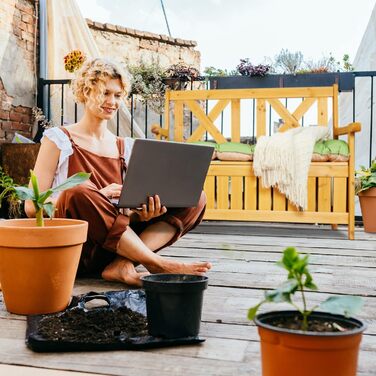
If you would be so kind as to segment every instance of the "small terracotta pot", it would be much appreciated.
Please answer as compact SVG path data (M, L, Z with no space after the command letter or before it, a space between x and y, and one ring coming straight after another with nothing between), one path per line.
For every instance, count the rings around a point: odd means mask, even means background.
M325 321L335 321L354 328L344 332L307 332L287 329L273 326L268 323L274 319L283 316L295 316L297 311L281 311L258 314L255 320L261 340L262 376L332 376L336 375L347 376L356 376L358 354L362 333L365 329L365 325L358 320L338 315L320 312L313 312L310 317Z
M364 232L376 233L376 187L374 187L358 193L362 213L364 228Z
M85 221L69 219L61 219L45 220L45 227L37 227L34 219L15 219L13 220L0 221L0 282L2 287L5 304L8 311L17 314L41 314L62 311L69 304L82 248L82 244L86 241L88 225Z

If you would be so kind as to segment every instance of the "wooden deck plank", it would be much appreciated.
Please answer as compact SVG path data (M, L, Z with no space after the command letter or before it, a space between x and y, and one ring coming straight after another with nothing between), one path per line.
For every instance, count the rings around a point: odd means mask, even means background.
M38 354L27 349L24 342L26 323L24 316L13 315L6 312L0 295L0 374L13 375L7 370L22 369L20 375L65 375L59 371L69 371L68 375L94 374L143 376L192 374L199 375L260 375L260 353L256 326L247 320L247 309L262 298L264 288L273 288L284 278L284 272L274 264L280 258L282 249L288 245L296 246L303 252L310 252L311 270L321 292L307 292L308 303L314 305L331 295L340 293L363 295L364 307L358 317L366 322L368 326L363 338L359 360L358 376L370 376L374 374L374 361L376 354L376 292L372 281L376 280L376 235L363 233L360 229L356 230L356 241L347 240L346 228L332 231L325 227L305 225L241 224L231 223L211 224L205 223L181 239L174 245L160 252L164 256L185 261L194 260L210 260L213 264L213 270L209 272L209 286L205 293L202 318L201 335L207 339L205 343L198 345L141 351L91 352L52 354ZM75 285L74 294L96 291L103 291L123 289L125 285L94 279L78 279ZM267 305L261 309L266 311L272 308ZM280 309L289 307L281 303Z

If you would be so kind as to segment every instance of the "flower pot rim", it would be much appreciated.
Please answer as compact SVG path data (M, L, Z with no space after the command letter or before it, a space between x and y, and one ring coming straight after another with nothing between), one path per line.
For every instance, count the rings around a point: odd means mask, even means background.
M370 187L370 188L363 190L357 193L358 196L365 196L372 195L370 196L376 195L376 187Z
M15 218L13 219L5 219L0 221L0 227L5 228L16 228L14 227L23 228L36 229L36 230L63 226L65 227L81 225L86 225L87 221L77 219L63 218L55 218L51 219L47 218L44 218L45 226L41 227L36 225L36 218ZM28 225L22 226L23 223Z
M162 283L173 284L182 283L187 284L192 283L197 284L195 283L200 283L208 281L208 277L207 276L203 276L191 274L163 273L156 273L140 277L142 281L146 281L149 283ZM173 280L174 277L185 277L183 276L194 277L193 280ZM153 280L153 277L159 277L162 279L160 280ZM165 280L162 278L166 278Z
M81 220L63 218L49 219L45 220L45 226L41 227L37 226L35 218L27 219L12 219L0 221L0 247L19 248L50 248L51 246L58 247L69 245L84 243L87 239L88 222ZM7 235L12 233L12 236Z
M342 315L333 314L326 312L316 311L312 312L311 317L319 318L331 318L344 321L350 322L355 325L355 328L341 332L317 332L298 330L291 329L278 327L262 322L263 319L269 318L275 315L283 315L288 316L298 314L301 312L294 310L284 310L282 311L271 311L259 314L255 317L254 321L257 326L274 331L283 333L290 334L314 337L337 337L353 335L362 333L367 328L366 324L359 320L351 317L346 317Z

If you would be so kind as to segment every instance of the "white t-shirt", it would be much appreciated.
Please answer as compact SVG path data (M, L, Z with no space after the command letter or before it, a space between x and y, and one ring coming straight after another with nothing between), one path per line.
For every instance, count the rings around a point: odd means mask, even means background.
M73 149L70 141L68 137L60 128L56 127L52 127L44 131L42 141L45 136L51 141L54 142L60 151L59 159L53 182L52 187L62 184L68 177L68 166L69 156L73 154ZM127 137L124 140L124 158L126 163L128 164L131 152L133 147L134 139Z

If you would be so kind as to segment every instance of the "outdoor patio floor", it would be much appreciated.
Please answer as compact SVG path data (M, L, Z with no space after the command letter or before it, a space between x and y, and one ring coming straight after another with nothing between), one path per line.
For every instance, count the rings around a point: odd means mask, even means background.
M262 224L254 223L207 222L180 240L173 246L163 251L164 255L185 261L210 260L214 267L209 273L209 286L205 293L200 335L207 339L203 344L141 351L88 352L74 353L34 353L25 346L25 317L8 314L0 301L0 375L71 375L80 372L95 374L144 376L177 375L261 375L260 354L257 330L253 324L247 320L247 310L263 296L262 289L275 287L285 276L284 271L275 265L285 246L295 246L301 251L311 253L311 271L320 291L307 294L310 302L314 304L332 294L355 294L363 297L365 305L358 317L368 324L361 346L358 375L369 376L376 374L376 234L367 234L357 227L354 241L347 240L347 230L343 228L333 231L327 226ZM74 293L123 289L123 285L96 280L85 279L76 281ZM55 370L75 371L60 373ZM265 311L272 307L266 306Z

